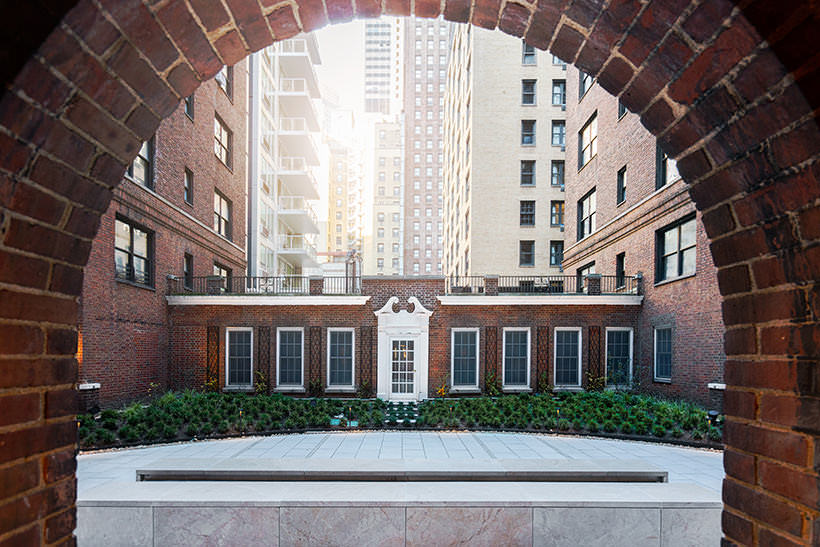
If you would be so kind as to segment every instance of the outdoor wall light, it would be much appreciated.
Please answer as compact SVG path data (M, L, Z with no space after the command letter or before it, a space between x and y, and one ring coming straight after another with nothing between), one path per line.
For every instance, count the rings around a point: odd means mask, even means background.
M713 426L717 424L719 414L718 412L714 410L709 410L708 413L707 419L710 426Z

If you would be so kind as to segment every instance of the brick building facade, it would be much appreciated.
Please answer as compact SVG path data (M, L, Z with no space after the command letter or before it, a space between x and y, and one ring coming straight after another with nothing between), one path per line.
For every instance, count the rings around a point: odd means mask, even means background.
M361 294L340 296L316 294L293 296L211 295L169 296L170 375L173 388L201 387L211 377L217 378L217 387L228 390L253 390L257 371L263 372L270 390L298 394L308 393L312 380L327 394L351 395L366 381L372 389L381 385L379 375L396 372L389 365L386 370L380 357L385 343L415 336L415 349L428 348L424 355L415 354L412 399L434 396L441 385L453 393L470 394L483 392L489 372L495 375L503 392L534 391L547 385L568 389L586 388L590 379L606 375L608 328L636 334L641 308L641 296L633 294L613 295L577 294L536 295L506 295L491 291L475 295L446 294L444 277L378 277L362 278ZM352 379L344 385L336 385L327 378L331 367L330 332L352 330ZM232 382L228 363L234 363L235 350L228 350L228 332L247 328L247 342L251 342L250 371L243 382ZM283 362L279 355L289 351L282 343L281 332L297 330L301 371L297 382L280 385ZM413 333L413 325L402 325L395 335L381 336L388 328L379 313L397 317L404 312L429 312L429 323L418 333ZM556 348L558 332L569 332L572 348ZM470 338L459 341L461 350L454 350L456 332L466 332ZM374 389L374 393L393 400L398 394L388 390ZM565 357L578 368L570 370L557 362ZM629 334L629 346L640 343L639 336ZM518 379L506 369L521 366ZM523 350L518 357L511 355L514 346ZM462 369L453 362L461 356ZM520 333L517 343L512 332Z
M245 251L247 75L246 61L241 61L201 87L161 124L155 135L144 146L113 195L93 243L84 278L81 306L79 377L81 384L100 384L99 398L102 405L112 405L145 395L154 384L154 392L168 386L168 314L165 299L167 276L174 275L190 280L193 276L212 275L218 268L230 275L243 276L246 265ZM222 158L217 156L218 135L227 146ZM215 224L217 204L221 224Z
M566 274L582 275L591 271L617 277L641 272L645 280L645 296L639 321L640 343L636 346L637 372L643 389L671 397L690 397L704 404L720 406L723 392L707 386L721 387L723 380L723 326L716 269L708 245L708 238L685 183L677 173L676 165L660 151L653 136L642 126L639 117L629 112L616 99L573 66L567 70L566 238L563 267Z

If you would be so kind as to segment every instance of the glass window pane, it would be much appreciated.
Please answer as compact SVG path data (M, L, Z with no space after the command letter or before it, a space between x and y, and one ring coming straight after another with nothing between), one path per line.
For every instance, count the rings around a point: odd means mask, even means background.
M134 246L133 251L136 255L147 258L148 254L148 234L141 230L134 228L133 231L133 236Z
M128 278L128 271L127 267L128 263L128 253L120 250L115 250L115 273L116 277L124 279Z
M148 264L147 260L134 256L133 260L134 274L134 281L138 283L149 284L150 280L150 274L148 270Z
M687 249L681 254L682 258L682 275L686 275L690 274L695 273L696 265L696 249L692 247Z
M678 257L677 253L664 257L664 279L669 279L678 276Z
M329 377L328 381L329 385L353 385L353 333L348 331L343 332L339 331L331 331L329 343Z
M555 336L556 349L555 378L556 385L580 385L578 370L579 359L578 344L579 331L556 331Z
M668 254L674 252L678 250L678 230L675 228L668 230L664 233L664 254Z
M116 220L115 225L115 247L124 250L130 250L130 226L122 221Z
M232 385L251 385L251 331L228 331L228 349L229 353L228 362L228 383Z
M504 336L505 351L504 353L505 365L504 376L504 385L510 385L525 386L527 383L527 331L505 331Z
M477 370L476 332L454 332L453 337L453 385L468 385L472 386L476 385L477 374Z
M629 381L629 372L631 367L630 358L630 333L627 331L607 331L607 383L615 385L626 385Z
M681 233L681 237L680 248L683 249L695 245L696 227L695 221L694 219L685 223L680 227Z
M283 385L302 385L302 377L301 373L302 363L302 331L279 331L280 340L279 351L280 383Z

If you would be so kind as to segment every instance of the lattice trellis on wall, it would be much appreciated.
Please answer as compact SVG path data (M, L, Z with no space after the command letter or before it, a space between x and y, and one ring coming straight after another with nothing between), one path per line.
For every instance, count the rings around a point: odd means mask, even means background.
M501 376L498 367L497 349L498 329L497 327L485 327L485 381L490 372L494 373L499 386L501 383Z
M317 326L313 326L309 328L309 345L310 349L309 372L308 381L316 379L322 381L321 375L322 363L321 351L322 335L322 328Z
M218 326L207 326L207 347L205 377L205 385L206 389L216 391L219 387L218 383L219 371L219 342L220 330Z
M602 377L604 373L601 361L601 326L588 326L588 333L589 342L588 351L588 370L592 376L598 378Z
M534 386L537 388L542 375L546 374L546 382L551 383L549 372L550 368L549 351L549 327L545 326L540 326L536 328L536 353L535 378Z
M266 326L257 328L257 348L258 361L257 370L264 373L267 386L267 393L271 393L272 377L272 370L270 356L270 345L271 328Z

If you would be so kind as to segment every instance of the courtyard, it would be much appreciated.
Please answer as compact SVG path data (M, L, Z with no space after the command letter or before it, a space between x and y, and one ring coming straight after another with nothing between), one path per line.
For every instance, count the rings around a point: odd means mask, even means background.
M290 434L171 444L142 448L86 453L78 457L78 539L82 545L154 544L168 545L226 540L233 543L344 544L447 543L468 538L475 544L541 544L547 536L552 544L573 545L672 544L684 537L715 544L720 538L720 488L724 476L721 451L589 437L495 432L444 432L380 431L376 432ZM380 461L442 463L464 470L488 461L509 465L517 460L535 460L559 466L607 461L610 466L635 462L668 472L668 483L546 482L417 482L302 481L298 482L194 481L136 482L136 471L169 462L186 465L208 462L241 466L260 462L289 460L304 468L306 460L328 466ZM335 536L329 522L347 522L346 537ZM596 526L566 526L566 519L594 519ZM685 523L684 529L662 527L662 523Z

